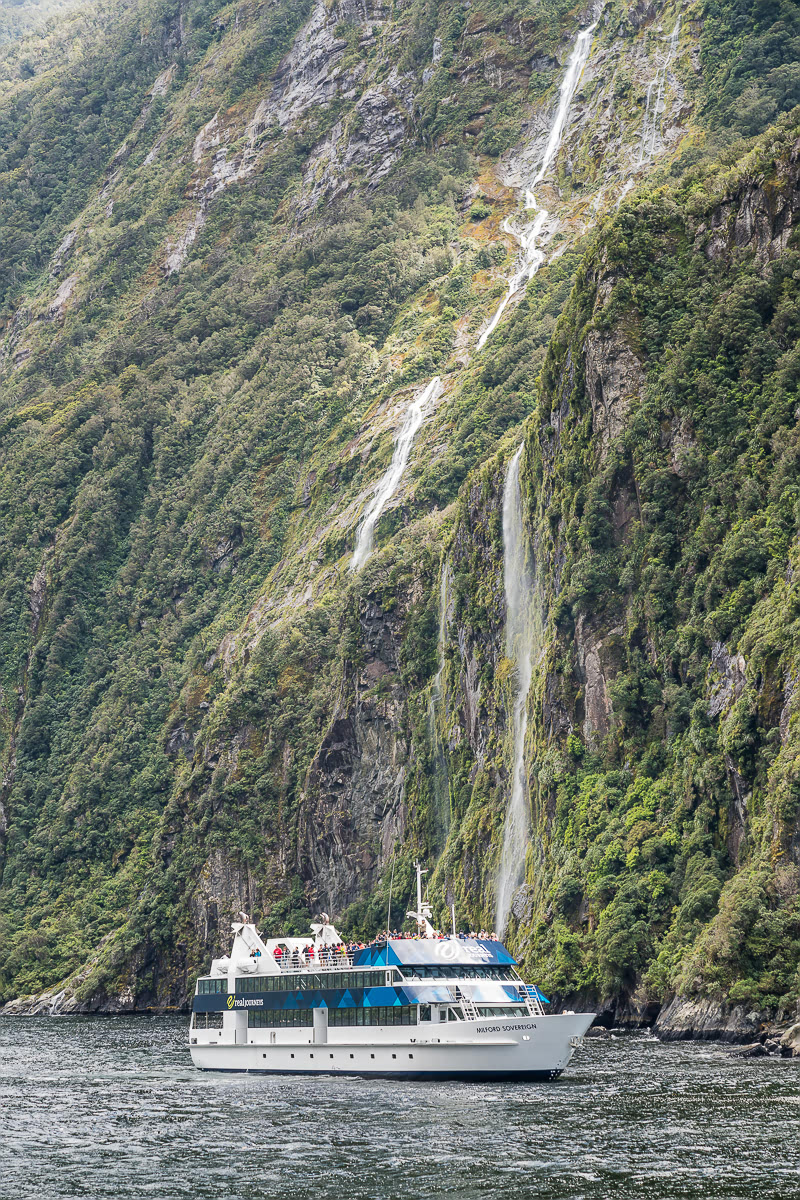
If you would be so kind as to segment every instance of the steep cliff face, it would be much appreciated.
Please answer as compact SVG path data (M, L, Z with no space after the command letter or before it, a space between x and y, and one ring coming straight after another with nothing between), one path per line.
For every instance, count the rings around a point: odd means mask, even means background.
M451 901L469 924L492 924L511 775L518 664L507 655L502 513L507 464L524 438L521 485L547 643L534 663L522 768L533 811L525 883L513 898L511 938L548 987L649 1018L668 996L775 1012L792 999L797 888L795 550L796 146L789 118L752 148L733 133L757 133L748 88L764 88L769 116L789 108L790 23L769 40L769 72L741 65L728 10L708 22L705 7L612 4L576 15L562 5L355 2L220 6L164 3L107 11L69 65L43 36L33 57L3 57L1 203L11 234L3 282L0 758L0 995L41 994L37 1007L124 1008L182 1005L195 970L226 945L228 920L242 907L269 926L300 930L319 907L366 933L384 921L390 874L403 912L414 857L426 859L442 921ZM535 273L482 344L535 221L528 192L549 145L578 30L597 23L536 203L546 206ZM376 549L361 571L350 560L360 520L388 473L411 406L441 378L375 531ZM58 112L81 113L66 141ZM773 970L762 947L788 947ZM753 37L767 33L754 6Z
M544 688L547 703L537 715L535 824L545 853L531 883L536 898L530 922L519 931L521 946L550 960L552 987L578 990L589 981L610 996L638 991L640 1003L676 992L716 998L666 1010L659 1028L692 1028L725 1031L736 1025L735 1001L743 1001L751 1026L769 1013L794 1012L800 927L800 875L796 855L798 796L789 682L797 671L796 522L798 441L794 268L799 207L797 130L787 125L780 141L709 179L687 209L680 196L652 195L624 208L586 263L543 372L540 415L527 436L532 523L548 570L551 637ZM785 953L770 941L780 931Z

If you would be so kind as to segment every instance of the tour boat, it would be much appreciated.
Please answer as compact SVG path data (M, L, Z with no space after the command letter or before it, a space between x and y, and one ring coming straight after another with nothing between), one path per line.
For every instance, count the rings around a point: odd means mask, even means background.
M430 924L431 911L421 894L421 875L418 870L416 923L419 933L413 938L390 936L349 952L326 915L311 926L312 937L282 937L263 940L245 913L233 926L234 940L230 955L212 962L211 973L197 980L190 1030L190 1049L194 1065L203 1070L279 1074L331 1074L428 1079L515 1080L553 1080L563 1072L594 1018L593 1013L547 1013L541 991L521 979L512 954L495 938L438 934Z

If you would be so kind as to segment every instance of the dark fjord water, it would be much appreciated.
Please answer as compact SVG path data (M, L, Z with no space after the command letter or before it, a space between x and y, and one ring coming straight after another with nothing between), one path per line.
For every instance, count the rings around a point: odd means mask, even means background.
M175 1018L72 1018L0 1020L0 1197L4 1200L50 1200L83 1197L129 1200L223 1197L227 1200L281 1197L368 1200L493 1197L600 1198L800 1198L800 1063L796 1060L731 1060L719 1047L662 1044L642 1034L589 1043L558 1083L529 1085L430 1084L324 1078L319 1080L201 1074L192 1068L186 1045L186 1021Z

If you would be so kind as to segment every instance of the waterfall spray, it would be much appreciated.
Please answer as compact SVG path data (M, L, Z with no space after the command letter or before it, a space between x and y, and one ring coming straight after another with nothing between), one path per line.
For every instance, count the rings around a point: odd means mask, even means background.
M664 110L664 92L667 72L670 64L675 55L680 31L680 17L674 27L667 40L668 44L667 53L664 61L657 69L655 75L648 85L638 161L637 165L641 166L652 158L656 150L656 142L660 117ZM654 103L652 99L654 90L656 94Z
M549 215L547 210L538 206L533 188L542 182L561 145L571 105L590 52L592 36L596 23L578 34L560 89L559 102L540 164L531 186L524 189L523 198L525 211L536 210L536 218L528 229L518 229L509 218L504 221L502 228L517 240L521 251L520 267L509 279L506 294L479 339L476 348L481 350L497 326L510 301L526 287L544 261L544 254L538 245Z
M520 446L508 465L503 496L504 583L507 613L506 632L506 655L515 663L516 675L512 722L513 742L511 793L506 812L501 860L496 882L496 930L501 935L506 925L514 893L524 879L525 855L529 837L530 820L525 771L525 744L528 724L527 703L533 668L543 645L543 620L534 575L529 564L520 483L520 467L524 446Z
M408 463L414 439L426 416L429 405L439 397L444 389L438 375L415 397L406 414L396 440L392 459L373 496L366 507L357 533L356 544L349 568L354 571L363 566L373 549L375 528L387 504L397 490Z

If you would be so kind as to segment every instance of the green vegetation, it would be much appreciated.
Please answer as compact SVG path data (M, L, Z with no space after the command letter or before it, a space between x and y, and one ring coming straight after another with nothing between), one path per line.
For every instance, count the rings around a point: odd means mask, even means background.
M516 205L497 157L521 138L538 137L554 103L576 16L565 2L415 3L362 19L329 4L319 56L325 87L295 75L286 57L313 8L311 1L254 6L142 0L82 10L5 45L0 56L1 337L0 472L0 1000L73 978L78 998L98 1004L129 989L141 1005L181 1003L187 977L227 940L226 920L243 903L267 926L302 931L319 907L334 909L345 932L374 933L385 921L391 870L398 915L412 898L414 857L429 861L437 904L456 897L465 922L490 925L510 761L508 726L515 676L504 646L501 498L505 462L524 436L526 508L548 610L549 648L531 693L530 773L536 834L511 936L551 989L609 994L705 993L775 1010L798 996L797 826L800 789L789 698L797 670L798 364L800 249L790 231L796 14L792 6L700 2L687 10L667 100L677 134L617 212L628 159L638 155L649 62L680 11L665 5L642 27L615 1L597 31L599 64L577 97L580 113L556 168L559 229L551 257L478 355L476 339L505 290L516 252L501 223ZM402 487L378 524L376 552L358 575L347 570L364 501L390 462L402 409L435 373L445 392L420 432ZM587 375L620 360L633 381L609 430ZM597 653L608 727L592 725L585 650ZM448 565L448 621L439 647L440 573ZM735 215L755 188L757 220Z
M800 247L793 235L783 253L770 261L764 240L739 250L712 213L734 216L744 204L790 195L796 178L788 157L798 126L788 121L734 169L692 172L674 191L643 194L601 233L597 251L585 261L544 365L539 422L528 441L543 553L565 564L550 600L554 637L548 668L565 681L580 671L580 648L596 638L614 715L607 736L571 737L548 772L549 749L538 767L538 800L551 844L552 867L536 881L550 903L530 933L530 952L553 962L550 986L566 992L590 985L610 995L644 978L644 988L657 998L667 991L721 993L762 1010L791 1010L800 993L800 900L790 846L800 812L800 763L782 712L800 643L800 611L793 579L800 512L798 427ZM546 425L548 406L562 401L565 358L588 336L620 336L642 363L643 375L620 436L605 455L599 452L586 379L575 378L553 468L553 428ZM614 287L606 304L597 303L600 272ZM723 646L745 657L741 679ZM725 231L725 245L714 241L713 225Z

